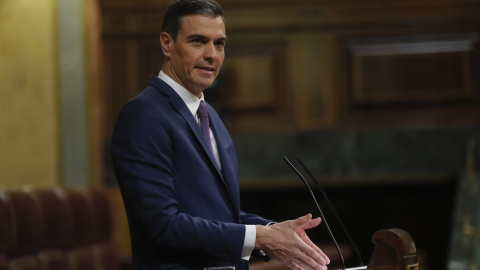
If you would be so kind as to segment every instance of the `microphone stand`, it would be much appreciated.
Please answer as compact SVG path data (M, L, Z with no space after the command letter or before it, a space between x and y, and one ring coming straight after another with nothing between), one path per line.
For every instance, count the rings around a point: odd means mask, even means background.
M294 171L304 183L307 187L316 205L322 219L327 229L330 236L333 241L338 252L342 263L342 270L345 270L345 265L343 256L337 242L336 241L331 231L320 207L318 203L312 190L307 182L304 178L300 173L286 157L284 157L284 159L287 163Z
M342 221L338 215L328 197L323 189L319 184L317 180L315 179L311 173L306 167L302 161L298 158L297 159L297 160L312 180L316 185L317 188L322 195L325 200L335 216L346 236L351 245L359 260L360 266L363 266L363 259L359 250L355 243L348 232Z

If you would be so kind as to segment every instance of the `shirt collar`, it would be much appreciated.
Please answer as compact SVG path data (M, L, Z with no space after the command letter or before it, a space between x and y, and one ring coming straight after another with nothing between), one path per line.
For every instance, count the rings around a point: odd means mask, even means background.
M162 71L161 70L158 76L158 77L166 83L179 95L193 115L195 116L201 101L203 100L204 102L204 97L203 92L201 98L199 98L186 89L171 78Z

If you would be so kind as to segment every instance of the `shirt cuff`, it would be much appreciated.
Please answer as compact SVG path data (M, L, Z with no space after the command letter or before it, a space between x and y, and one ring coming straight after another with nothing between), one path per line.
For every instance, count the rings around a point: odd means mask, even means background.
M256 226L254 225L245 225L245 236L244 243L242 251L242 257L241 259L246 261L250 260L251 254L253 250L255 245L256 233Z

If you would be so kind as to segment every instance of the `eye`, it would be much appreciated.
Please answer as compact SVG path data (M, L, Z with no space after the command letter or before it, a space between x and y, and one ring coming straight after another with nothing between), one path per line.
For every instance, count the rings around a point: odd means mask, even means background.
M202 42L203 41L199 38L195 39L193 39L190 41L194 44L201 44Z
M221 48L225 47L225 43L227 43L223 40L221 40L214 42L214 45L218 47L223 47Z

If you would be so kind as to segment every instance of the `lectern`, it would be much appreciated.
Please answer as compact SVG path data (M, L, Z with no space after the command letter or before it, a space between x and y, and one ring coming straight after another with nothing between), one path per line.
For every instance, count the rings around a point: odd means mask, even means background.
M378 230L372 237L372 241L375 245L368 265L366 269L369 270L418 270L419 266L416 254L416 248L414 242L409 234L403 230L399 229Z
M372 252L368 266L355 267L351 268L346 268L346 270L419 270L419 264L417 260L415 244L409 234L403 230L399 229L388 229L384 230L380 230L373 234L372 241L375 245ZM249 266L251 270L269 270L288 269L286 266L277 261L274 263L265 263L263 262L255 264Z

